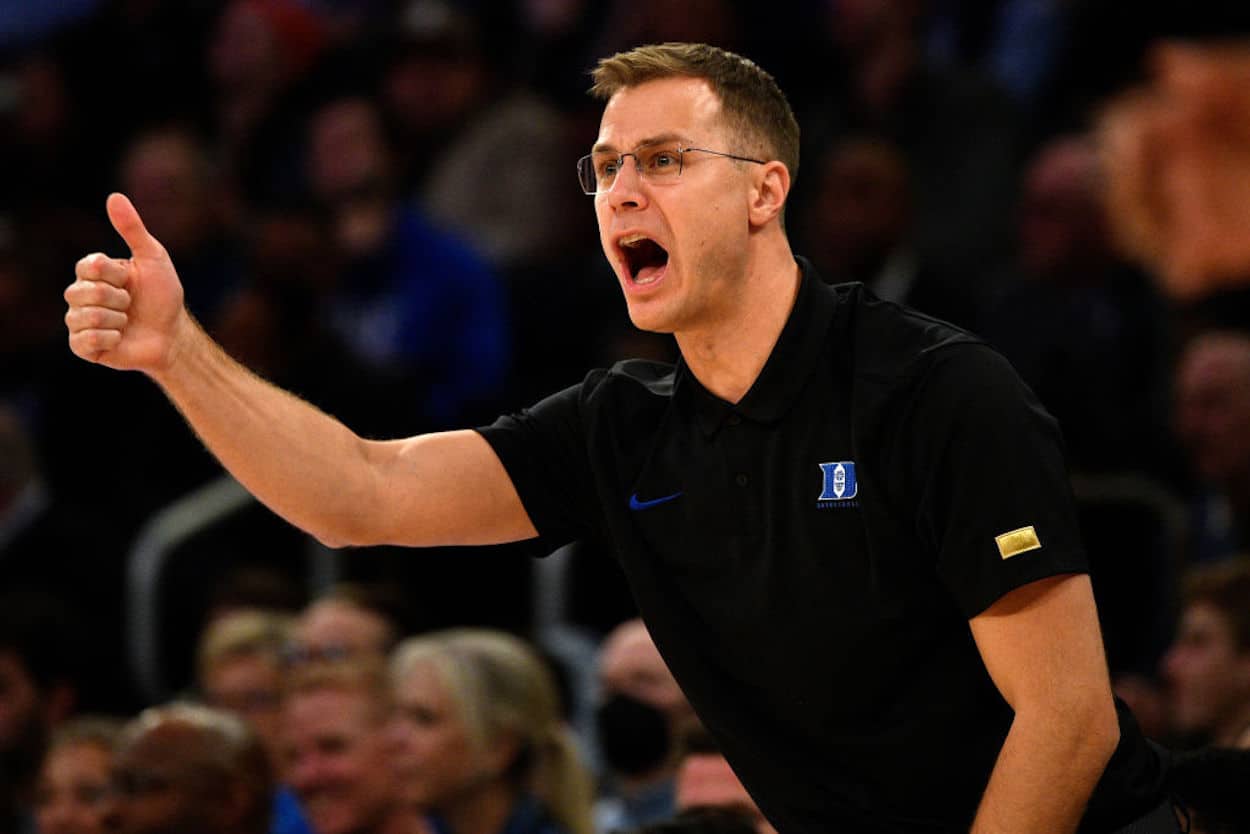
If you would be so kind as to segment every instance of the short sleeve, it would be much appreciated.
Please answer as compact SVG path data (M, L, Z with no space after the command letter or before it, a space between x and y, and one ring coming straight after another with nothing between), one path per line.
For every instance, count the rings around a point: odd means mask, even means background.
M943 348L916 379L900 429L906 462L920 537L936 555L936 571L968 618L981 613L1002 595L1027 583L1055 575L1088 571L1057 424L1003 357L982 344L969 343Z
M489 426L477 429L499 457L540 537L529 549L535 555L544 555L567 543L591 535L597 528L598 508L581 415L581 384L561 391L520 412L502 416Z

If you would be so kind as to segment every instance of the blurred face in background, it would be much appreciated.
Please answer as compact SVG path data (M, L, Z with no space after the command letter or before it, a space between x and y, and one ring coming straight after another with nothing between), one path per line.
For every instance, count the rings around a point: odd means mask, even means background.
M371 656L384 657L392 637L392 628L380 615L342 600L328 599L314 603L299 618L294 628L292 651L294 661Z
M122 834L218 834L225 829L223 775L208 763L202 735L198 729L182 722L167 720L149 728L119 750L115 758L112 778L113 786L107 824L110 830Z
M35 818L39 834L102 834L106 831L105 820L109 797L112 753L99 743L84 741L64 744L51 750L45 759L40 772L35 794Z
M211 706L232 712L245 720L260 737L273 762L277 763L280 744L281 704L283 683L282 670L277 659L258 653L247 653L224 658L206 671L203 683L205 701Z
M1220 731L1250 714L1250 651L1243 651L1237 644L1232 625L1220 609L1208 603L1198 602L1188 606L1183 614L1178 636L1163 660L1164 673L1170 687L1174 723L1181 732L1216 736L1211 740L1219 742ZM1243 729L1233 726L1232 732Z
M283 770L286 783L295 791L316 834L346 834L377 829L397 807L397 785L394 775L394 765L387 751L384 708L363 691L335 688L322 688L289 695L283 709Z
M1176 421L1178 433L1189 451L1194 467L1199 475L1216 483L1240 482L1244 488L1250 486L1250 416L1250 338L1236 334L1214 333L1198 337L1185 352L1179 363L1176 380Z
M460 709L433 665L423 662L415 666L394 686L395 712L391 724L390 735L394 752L394 764L400 776L406 802L423 809L440 810L452 801L466 799L466 787L479 782L488 771L475 750Z
M722 807L740 810L752 819L758 834L778 834L765 818L723 756L718 754L688 754L683 760L678 771L676 789L676 806L678 810L702 807Z

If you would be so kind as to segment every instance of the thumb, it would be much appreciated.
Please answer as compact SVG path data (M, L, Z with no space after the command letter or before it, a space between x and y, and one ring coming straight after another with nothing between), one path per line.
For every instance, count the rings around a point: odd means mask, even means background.
M162 254L164 250L160 243L147 230L137 210L126 196L120 193L111 193L106 201L106 209L111 224L126 243L134 256L150 256Z

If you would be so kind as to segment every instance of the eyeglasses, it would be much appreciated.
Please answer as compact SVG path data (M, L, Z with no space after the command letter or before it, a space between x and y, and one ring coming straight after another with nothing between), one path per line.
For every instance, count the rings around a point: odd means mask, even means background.
M684 167L684 154L694 152L704 153L740 161L766 165L766 161L709 149L659 145L640 149L634 152L616 155L608 153L592 153L580 158L577 163L578 178L583 191L586 195L593 195L611 188L626 157L633 157L636 170L643 179L653 184L669 183L679 178Z

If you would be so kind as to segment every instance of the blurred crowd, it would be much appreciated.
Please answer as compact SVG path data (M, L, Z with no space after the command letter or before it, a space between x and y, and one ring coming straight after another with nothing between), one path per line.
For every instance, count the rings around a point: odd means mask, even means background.
M600 108L584 94L595 59L648 41L704 41L747 55L776 76L803 128L803 161L787 213L787 232L825 281L865 281L877 294L974 330L1006 355L1062 425L1116 686L1153 737L1183 746L1250 746L1250 469L1250 293L1235 281L1183 295L1117 245L1098 120L1148 76L1160 43L1250 33L1250 12L1229 4L1040 0L604 0L95 0L0 3L0 587L0 776L7 830L89 832L106 823L125 831L532 832L765 830L694 722L634 614L606 542L583 542L538 567L508 548L328 552L256 505L222 490L223 474L153 384L74 360L65 346L61 294L82 254L124 252L103 216L108 192L126 192L177 265L190 310L234 357L372 437L485 424L624 356L674 357L672 341L630 327L573 164L594 143ZM666 820L676 809L711 804L738 808L737 816Z

